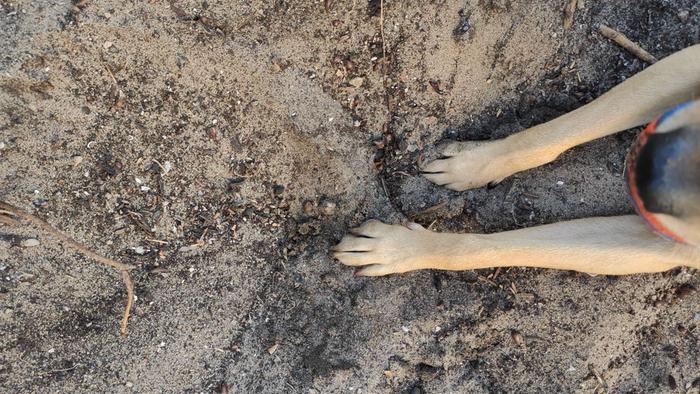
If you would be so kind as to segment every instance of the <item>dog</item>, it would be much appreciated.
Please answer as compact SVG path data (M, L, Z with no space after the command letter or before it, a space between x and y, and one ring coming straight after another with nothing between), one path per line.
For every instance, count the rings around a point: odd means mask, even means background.
M415 223L391 225L371 220L352 230L332 250L333 256L343 264L359 268L356 275L377 276L423 269L461 270L511 266L536 267L609 275L660 272L680 266L700 268L700 99L700 45L695 45L667 57L618 85L591 103L548 122L499 140L472 142L453 142L444 149L440 158L425 165L421 174L434 183L460 192L498 182L509 176L553 161L564 151L589 141L649 123L633 144L625 164L625 173L630 197L638 215L586 218L491 234L460 234L432 232Z

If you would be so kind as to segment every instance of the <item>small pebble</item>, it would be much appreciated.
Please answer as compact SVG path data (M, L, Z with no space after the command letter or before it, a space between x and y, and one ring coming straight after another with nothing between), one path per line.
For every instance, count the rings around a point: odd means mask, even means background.
M519 346L523 346L525 342L523 337L520 333L516 331L512 331L511 334L512 340Z
M360 88L364 83L364 78L360 77L356 77L349 80L349 84L355 87L356 88Z
M107 50L111 48L113 45L114 44L110 41L106 41L103 45L103 49Z
M270 355L274 354L277 350L279 346L279 345L275 343L275 344L271 346L271 347L267 349L267 351Z
M243 216L246 218L253 218L251 217L255 216L255 210L254 208L249 206L250 207L245 208L243 212Z
M131 382L126 382L125 385L127 388L131 388L133 387L133 383Z
M687 10L683 10L678 13L678 17L679 19L682 23L686 23L688 21L689 17L689 11Z
M344 63L345 67L348 72L351 72L355 70L355 64L350 59L346 59Z
M273 188L273 192L275 196L278 196L282 195L285 190L285 187L282 185L274 185Z
M327 216L333 215L335 212L337 206L334 202L326 200L326 201L321 202L319 209L321 213Z
M310 233L312 229L308 223L303 223L297 230L300 235L306 235Z
M302 210L303 209L303 214L309 215L313 213L315 209L315 204L314 202L310 200L307 200L303 202Z
M134 252L140 255L142 255L146 253L145 249L141 246L138 246L134 248Z
M35 280L36 279L36 275L28 273L22 273L18 278L19 281L22 282L31 282Z
M72 162L74 166L76 166L80 165L83 161L83 157L79 155L72 157Z
M41 242L37 239L33 238L29 238L29 239L24 240L21 242L21 246L26 247L34 247L39 245L40 243Z
M177 64L180 69L184 68L188 63L188 60L186 56L180 53L178 53L177 55L176 53L176 58Z

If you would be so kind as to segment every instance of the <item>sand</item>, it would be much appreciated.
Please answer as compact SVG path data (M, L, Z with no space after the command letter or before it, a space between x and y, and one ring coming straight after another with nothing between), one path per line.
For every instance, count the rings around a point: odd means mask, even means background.
M33 212L102 255L133 265L136 299L126 339L118 331L126 294L119 273L85 258L33 227L0 226L0 392L249 392L284 393L661 392L700 391L699 275L689 269L620 278L526 268L461 272L418 272L384 278L360 278L331 258L327 250L350 228L371 217L395 223L412 218L439 231L492 232L588 216L631 213L622 178L624 157L637 129L571 149L550 165L512 176L493 188L457 193L438 188L418 176L417 162L444 139L498 139L577 108L648 65L596 33L600 22L619 30L659 59L700 41L700 14L694 0L584 1L576 12L572 29L563 30L564 1L481 0L422 2L386 1L382 14L378 1L91 1L87 2L0 0L0 199Z

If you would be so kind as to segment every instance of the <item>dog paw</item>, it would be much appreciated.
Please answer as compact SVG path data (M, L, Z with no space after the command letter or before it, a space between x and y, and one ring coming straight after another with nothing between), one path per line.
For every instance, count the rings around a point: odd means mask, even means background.
M332 248L333 256L342 263L348 266L361 267L355 274L362 276L381 276L396 273L401 273L417 269L428 268L425 264L423 257L428 255L430 234L432 233L416 223L410 223L406 226L396 225L389 225L376 220L370 220L359 227L350 231L339 244Z
M441 150L442 154L438 159L430 162L422 168L422 173L425 178L438 185L457 191L462 191L500 182L504 178L518 171L513 165L503 146L503 141L469 141L467 142L453 142L445 145Z

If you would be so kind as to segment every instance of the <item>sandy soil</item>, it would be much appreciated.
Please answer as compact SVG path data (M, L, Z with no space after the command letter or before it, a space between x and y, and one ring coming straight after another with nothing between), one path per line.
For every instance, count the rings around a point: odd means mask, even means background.
M381 39L379 1L215 1L58 1L0 0L0 199L30 210L100 253L135 266L136 300L127 339L117 333L125 296L119 273L97 265L31 227L0 226L0 390L4 392L226 392L394 392L698 392L700 388L700 280L694 270L678 269L662 274L616 278L534 269L486 270L454 273L426 271L379 279L358 278L327 254L348 228L372 217L395 223L409 217L443 231L491 232L573 218L631 212L621 178L625 153L636 131L630 131L573 149L550 165L509 178L494 188L456 193L437 188L417 175L416 162L442 139L497 139L579 107L646 66L595 32L599 22L617 28L660 58L700 41L700 12L696 0L584 1L571 30L562 29L563 1L489 0L414 2L386 1Z

